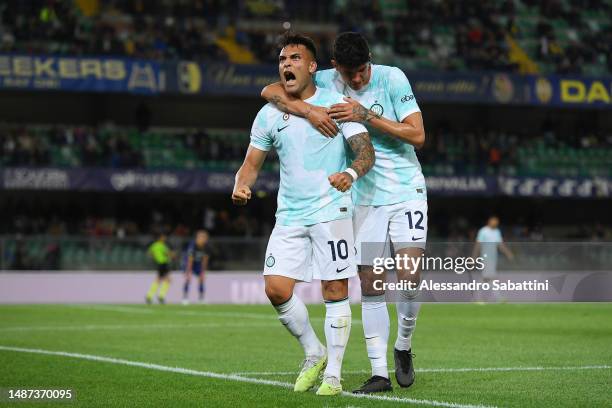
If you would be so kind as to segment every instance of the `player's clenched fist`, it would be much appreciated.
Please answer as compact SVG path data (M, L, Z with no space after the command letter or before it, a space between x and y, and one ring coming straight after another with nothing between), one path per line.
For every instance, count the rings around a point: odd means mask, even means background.
M249 187L245 185L241 185L243 186L235 186L234 190L232 194L232 200L235 205L246 205L248 200L251 198L251 191Z
M344 192L350 189L352 185L353 181L353 177L349 173L345 172L339 172L333 174L328 177L330 184L339 191Z

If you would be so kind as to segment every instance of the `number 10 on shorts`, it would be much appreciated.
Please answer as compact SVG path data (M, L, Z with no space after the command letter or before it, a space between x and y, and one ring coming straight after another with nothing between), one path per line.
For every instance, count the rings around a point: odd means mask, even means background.
M332 241L328 241L328 245L330 246L332 258L333 262L337 260L337 257L343 260L348 259L348 246L347 241L343 239L336 242Z

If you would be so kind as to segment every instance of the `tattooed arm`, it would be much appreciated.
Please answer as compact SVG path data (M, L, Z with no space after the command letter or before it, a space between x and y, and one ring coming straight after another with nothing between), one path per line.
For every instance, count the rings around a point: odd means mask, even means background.
M326 108L309 104L300 99L291 96L285 92L285 90L280 82L276 82L263 88L260 96L273 104L281 111L305 118L321 133L325 136L332 137L338 133L338 129L334 121L329 116Z
M416 147L420 148L424 145L425 139L425 132L421 112L412 113L401 122L397 122L378 115L365 107L355 100L350 98L345 98L345 103L332 105L329 112L331 117L341 122L351 121L363 123L367 122L371 126L381 131Z
M355 156L355 158L349 167L351 169L360 177L366 174L373 166L375 162L375 153L368 133L366 132L354 135L347 140ZM350 173L346 171L330 175L329 178L330 184L338 190L342 192L346 191L351 188L353 182L355 181Z
M280 81L275 83L271 84L264 87L261 92L261 97L273 104L281 111L303 117L305 117L306 113L311 105L303 101L288 94L284 89Z
M361 177L367 173L373 166L375 162L375 152L368 133L360 133L349 138L348 142L355 156L355 158L349 167L353 169L357 173L358 177Z

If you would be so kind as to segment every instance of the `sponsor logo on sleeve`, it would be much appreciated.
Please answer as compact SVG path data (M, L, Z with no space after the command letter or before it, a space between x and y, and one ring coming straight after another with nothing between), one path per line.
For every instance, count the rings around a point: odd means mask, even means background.
M404 103L408 102L414 99L414 95L412 94L408 95L404 95L401 99L401 102Z

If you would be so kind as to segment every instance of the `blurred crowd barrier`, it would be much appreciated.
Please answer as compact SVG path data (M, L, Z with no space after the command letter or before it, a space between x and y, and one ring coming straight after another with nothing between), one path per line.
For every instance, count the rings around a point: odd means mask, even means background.
M130 238L72 237L36 236L0 238L1 257L0 262L0 270L85 270L120 270L125 271L154 270L155 266L147 251L152 242L150 236ZM259 238L248 238L222 237L212 239L208 246L210 257L209 269L220 270L260 269L267 240ZM169 243L175 254L172 264L174 270L184 269L186 258L186 248L190 239L183 237L171 237Z
M80 237L30 236L17 237L5 236L0 238L0 270L42 271L151 271L156 268L146 250L151 242L150 236L131 238L102 238ZM506 243L514 254L514 259L509 260L500 253L498 257L498 269L509 271L549 271L553 270L575 272L608 270L612 264L612 242L577 242L523 241ZM261 271L266 254L267 238L214 237L207 246L210 259L209 270L218 271ZM454 265L466 258L476 256L473 242L429 241L426 256L440 259L428 270L462 273L451 269L435 267L452 259ZM172 265L172 270L184 270L186 258L185 249L189 240L183 237L171 237L169 243L175 254ZM377 245L374 243L367 243L363 245Z

